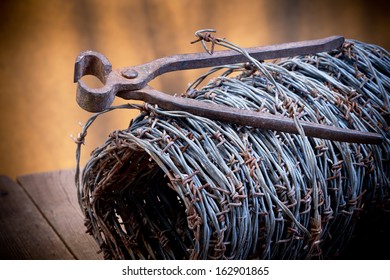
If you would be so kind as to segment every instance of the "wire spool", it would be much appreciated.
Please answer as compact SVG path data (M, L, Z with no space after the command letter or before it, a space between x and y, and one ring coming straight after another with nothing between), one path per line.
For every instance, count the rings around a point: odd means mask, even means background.
M278 114L294 119L298 128L300 120L378 133L384 137L383 143L379 145L345 143L306 137L303 131L298 135L268 131L218 122L180 111L167 111L152 105L123 105L107 111L122 108L142 110L126 130L113 132L104 144L93 152L81 175L81 179L76 175L80 204L86 219L87 231L94 236L107 259L285 259L330 258L344 248L352 233L358 217L372 209L389 210L390 154L389 118L390 58L388 52L380 47L347 39L342 49L310 56L285 59L281 61L216 67L193 83L187 92L187 97L234 107ZM200 81L207 79L211 73L222 69L226 71L200 89L196 89ZM78 139L77 159L87 130L99 114L88 121Z

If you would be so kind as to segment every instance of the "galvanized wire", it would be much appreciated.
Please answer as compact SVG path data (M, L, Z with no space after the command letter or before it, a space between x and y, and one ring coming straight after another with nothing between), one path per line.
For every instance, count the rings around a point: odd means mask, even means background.
M104 144L93 152L81 175L76 175L80 204L85 215L88 231L95 237L106 258L123 259L281 259L328 258L343 248L352 234L357 218L374 206L389 211L390 159L389 114L390 64L389 52L379 47L348 39L341 50L309 56L295 57L276 62L258 62L239 47L223 41L225 47L235 49L250 57L251 64L222 66L214 68L194 82L187 91L187 97L206 102L286 116L294 119L300 135L262 130L215 121L180 111L166 111L152 104L138 105L123 105L118 108L139 109L141 113L126 130L113 132ZM301 120L359 130L379 133L385 138L381 145L345 143L306 137L300 125ZM89 127L99 114L96 114L85 126L78 139L77 161L80 159L80 149ZM204 87L197 89L201 81L207 80L210 74L222 69L226 70L219 77L211 79Z

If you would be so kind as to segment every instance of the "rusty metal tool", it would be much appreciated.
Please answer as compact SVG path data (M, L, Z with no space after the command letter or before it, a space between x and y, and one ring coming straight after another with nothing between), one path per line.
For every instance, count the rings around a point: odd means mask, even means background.
M165 73L178 70L192 69L244 62L248 61L246 57L234 51L218 51L211 53L197 53L176 55L160 58L144 64L112 70L112 65L104 55L93 51L86 51L80 53L76 60L74 76L74 82L78 82L76 99L79 105L84 109L91 112L99 112L108 108L116 96L130 100L141 100L148 103L155 104L162 108L169 110L180 110L211 119L240 125L291 133L298 134L299 132L293 119L271 114L233 108L216 104L211 104L187 98L173 96L161 92L147 85L147 83L156 77ZM342 46L345 38L338 36L333 36L322 39L251 48L245 49L251 56L258 60L272 59L300 55L308 55L332 50ZM373 144L378 144L383 140L381 135L375 133L363 132L326 125L322 125L304 121L299 121L307 136L339 141ZM100 88L90 88L80 79L86 75L95 75L104 85Z

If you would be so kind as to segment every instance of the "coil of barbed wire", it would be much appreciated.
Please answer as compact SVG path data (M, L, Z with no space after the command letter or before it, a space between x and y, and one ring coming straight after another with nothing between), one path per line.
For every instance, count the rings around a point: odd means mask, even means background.
M267 62L261 62L251 58L251 63L216 67L207 72L189 86L185 97L228 106L282 115L294 119L298 128L300 120L382 134L384 141L379 145L339 142L309 137L278 132L214 121L182 111L166 111L152 104L138 105L126 104L106 110L135 109L142 111L126 130L112 132L105 143L95 149L80 176L76 175L80 204L84 213L88 230L95 238L107 259L288 259L327 258L342 250L352 234L358 216L373 207L389 211L390 153L389 120L390 54L381 47L347 39L342 49L331 52ZM78 160L86 132L100 113L88 121L79 137L77 154ZM217 39L207 36L208 40L216 44L236 50L240 48L224 39ZM202 81L206 81L218 70L223 73L209 80L205 86L198 88Z

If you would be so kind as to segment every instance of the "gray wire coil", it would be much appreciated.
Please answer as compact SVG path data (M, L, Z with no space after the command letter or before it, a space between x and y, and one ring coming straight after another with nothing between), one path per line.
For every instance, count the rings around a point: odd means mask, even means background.
M139 105L128 104L108 109L139 109L141 113L126 130L113 132L104 144L93 152L80 177L78 171L76 177L80 205L86 218L87 231L93 235L107 259L284 259L329 258L343 248L352 234L357 217L377 207L389 211L390 153L389 119L390 58L388 52L380 47L347 39L342 49L310 56L289 58L278 62L253 62L249 65L229 65L214 68L194 82L187 91L187 97L206 102L286 116L294 119L298 128L300 120L378 133L385 137L381 145L352 144L306 137L302 128L300 136L218 122L180 111L167 111L151 104ZM88 121L78 139L77 158L79 163L81 145L91 124L101 114L97 114ZM223 69L224 73L212 79L201 89L195 88L216 71Z

